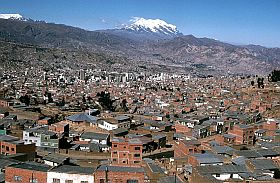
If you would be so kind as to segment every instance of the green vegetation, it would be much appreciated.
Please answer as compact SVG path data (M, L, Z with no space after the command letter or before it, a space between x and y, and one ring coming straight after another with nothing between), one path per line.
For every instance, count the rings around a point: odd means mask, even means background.
M269 74L268 80L271 82L276 82L280 81L280 70L274 70L274 72L273 70L271 74Z
M98 101L102 107L106 110L114 111L115 109L113 105L114 101L112 99L111 101L110 93L108 92L102 91L101 93L97 93L98 98L99 96Z

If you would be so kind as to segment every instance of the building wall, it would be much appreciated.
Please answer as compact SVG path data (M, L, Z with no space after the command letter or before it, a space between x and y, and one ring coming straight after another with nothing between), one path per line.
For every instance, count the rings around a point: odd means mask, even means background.
M26 153L27 155L28 160L29 160L33 161L35 158L36 152L36 148L35 144L20 144L16 146L16 153Z
M174 146L174 158L178 158L185 157L191 154L193 154L197 151L197 147L192 145L186 145L181 141L175 141Z
M127 142L112 142L111 156L111 160L113 165L125 165L136 166L140 166L142 162L142 145L136 144L131 144ZM137 150L138 149L140 150Z
M15 181L14 177L16 176L20 176L22 180L20 181L24 183L29 183L31 178L39 180L38 181L38 183L46 183L47 181L47 172L41 172L32 170L22 169L11 167L7 167L5 171L5 182L8 183L19 183L19 181Z
M0 150L1 154L6 155L20 153L26 153L28 158L28 160L34 160L35 156L35 153L36 149L35 144L15 144L8 142L0 142Z
M58 148L59 146L59 141L58 137L57 139L51 139L49 135L47 135L41 134L41 142L40 147L54 148Z
M34 143L37 145L35 146L40 146L41 144L41 137L39 136L30 136L30 133L26 131L23 131L23 139L25 144L29 144Z
M139 183L143 183L144 181L144 173L134 172L112 172L108 171L107 174L108 182L114 183L118 183L122 182L126 183L129 180L137 180L138 182ZM96 171L95 174L95 179L94 183L100 183L102 182L101 179L105 181L103 182L106 182L106 173L103 171Z
M118 128L118 124L112 124L105 121L103 122L104 124L103 125L99 124L98 123L98 127L99 127L106 130L110 131Z
M254 128L252 127L244 129L240 128L239 125L235 125L233 129L234 130L229 131L228 134L231 134L236 136L235 143L238 144L243 144L252 145L253 143L254 132Z
M54 178L59 179L60 179L60 183L65 183L66 180L73 180L73 183L81 183L81 181L88 181L88 183L94 183L94 176L93 174L91 175L76 174L72 174L56 172L48 172L47 175L47 181L48 183L52 183Z

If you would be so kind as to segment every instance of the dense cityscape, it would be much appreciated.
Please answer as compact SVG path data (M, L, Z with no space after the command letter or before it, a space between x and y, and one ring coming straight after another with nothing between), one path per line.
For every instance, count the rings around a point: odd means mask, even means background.
M84 182L202 182L211 180L212 182L253 180L270 182L279 179L279 163L278 159L280 155L279 108L280 84L257 76L230 76L201 78L185 75L161 73L152 75L143 73L122 73L93 70L46 71L38 69L28 69L18 75L12 71L7 71L1 75L1 146L3 178L7 182Z
M30 1L15 0L0 2L0 183L211 183L280 183L280 63L279 20L279 0L263 1L259 0L211 1L198 0L154 1L145 0L137 1L124 0L114 1L72 1L66 0Z

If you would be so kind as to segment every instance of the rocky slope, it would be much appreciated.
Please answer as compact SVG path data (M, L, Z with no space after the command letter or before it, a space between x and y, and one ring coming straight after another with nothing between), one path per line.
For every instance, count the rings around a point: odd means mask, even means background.
M235 73L258 74L266 74L275 68L280 66L280 48L267 48L260 46L249 45L247 46L238 46L229 44L206 38L197 38L191 35L184 36L172 25L159 20L146 22L140 19L140 23L136 23L121 29L92 31L88 31L78 28L62 25L33 21L23 21L11 19L0 19L0 39L2 42L37 46L51 50L56 49L62 49L66 52L70 53L75 52L83 53L84 52L95 55L100 54L110 58L111 62L117 63L122 59L124 66L127 65L127 70L137 70L137 67L146 68L153 70L154 66L158 71L181 72L221 74ZM83 58L71 59L76 62L82 62ZM102 59L96 61L102 64L108 64ZM43 61L45 56L40 56ZM10 49L5 51L12 53Z

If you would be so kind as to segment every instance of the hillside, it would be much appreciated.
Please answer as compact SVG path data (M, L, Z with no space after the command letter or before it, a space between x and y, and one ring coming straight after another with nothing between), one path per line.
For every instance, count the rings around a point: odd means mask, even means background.
M184 36L180 33L165 37L161 30L157 31L161 34L160 38L154 35L157 32L149 32L152 28L146 29L145 32L139 30L139 25L136 33L129 29L89 31L65 25L32 21L24 21L5 19L0 19L0 41L7 43L11 43L27 45L48 49L49 55L55 55L58 49L63 49L66 55L73 55L73 52L83 55L84 53L95 56L86 58L83 56L70 57L64 58L68 61L83 62L94 62L107 67L111 67L112 63L117 65L120 61L126 66L122 69L129 71L134 70L145 70L148 64L150 70L174 72L190 72L194 74L204 73L205 74L237 74L241 73L252 74L264 74L268 73L275 68L280 66L280 48L267 48L260 46L249 45L247 46L238 46L225 43L215 40L207 38L197 38L191 35ZM22 53L12 50L15 48L5 47L6 56L2 53L1 57L10 60L15 58L19 59L23 59ZM52 60L45 53L40 56L40 60ZM39 59L37 54L31 54L33 60ZM101 55L107 59L97 57L96 55ZM158 27L166 32L167 28Z

